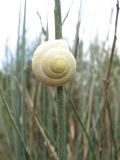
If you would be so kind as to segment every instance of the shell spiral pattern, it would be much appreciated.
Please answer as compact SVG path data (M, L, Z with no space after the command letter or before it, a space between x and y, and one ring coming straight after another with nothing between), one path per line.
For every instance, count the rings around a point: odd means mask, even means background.
M74 57L70 51L67 43L65 40L59 39L61 40L57 40L49 41L45 42L38 46L33 55L32 62L32 69L37 79L43 83L49 86L61 86L72 80L75 74L76 68L76 62Z

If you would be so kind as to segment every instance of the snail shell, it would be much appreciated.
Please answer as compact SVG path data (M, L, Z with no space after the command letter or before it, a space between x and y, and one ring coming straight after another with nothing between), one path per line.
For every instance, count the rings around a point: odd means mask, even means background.
M45 42L38 46L34 53L32 60L32 69L37 79L45 84L49 86L61 86L68 82L72 80L75 74L76 68L76 62L74 57L70 51L67 42L64 40L52 40L54 41L49 41Z

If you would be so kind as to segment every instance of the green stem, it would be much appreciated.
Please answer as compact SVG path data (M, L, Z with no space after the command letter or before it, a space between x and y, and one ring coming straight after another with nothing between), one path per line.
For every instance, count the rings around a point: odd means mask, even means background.
M57 89L57 93L58 109L58 150L59 160L65 160L67 159L67 155L66 142L66 131L65 127L66 129L65 120L64 114L65 110L63 96L63 87L58 87Z
M58 150L59 160L67 160L67 155L66 138L66 127L64 114L65 110L64 106L63 89L63 87L62 86L57 88L57 94L58 110ZM62 37L62 33L61 12L61 5L60 0L55 0L55 8L54 12L55 22L55 38L57 39L61 39Z
M55 38L58 39L62 38L62 29L61 16L61 5L60 0L55 0L55 7L54 11L55 23Z
M25 40L26 32L25 34L26 24L26 0L25 0L24 5L24 13L23 22L23 26L22 33L23 31L22 36L22 46L21 61L21 79L22 89L23 91L21 97L21 114L23 122L22 127L21 125L21 130L23 135L24 141L25 139L25 127L26 129L25 122L25 111L26 113L25 108L25 98L24 100L25 94L24 95L25 91L26 83L25 85L26 81L25 83L25 76L26 76L24 71L25 63L25 48L26 44Z
M71 106L77 119L83 130L88 141L90 148L91 152L92 151L94 158L96 158L96 155L94 149L93 144L92 144L86 129L78 113L76 109L73 101L71 97L70 98Z
M8 114L13 125L20 140L22 144L26 154L27 160L32 160L32 157L30 155L25 143L24 142L24 141L18 128L16 124L15 119L13 115L7 102L6 98L3 93L2 89L0 87L0 93L6 108Z

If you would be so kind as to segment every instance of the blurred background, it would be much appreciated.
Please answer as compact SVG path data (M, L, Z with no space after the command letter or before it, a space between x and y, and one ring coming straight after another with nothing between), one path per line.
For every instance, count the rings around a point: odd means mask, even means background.
M5 0L0 2L0 19L1 23L0 28L0 81L1 94L0 99L0 160L27 160L25 148L29 150L31 157L35 160L46 160L53 159L57 160L57 129L56 94L56 88L49 87L37 82L32 72L31 65L31 61L33 53L39 44L47 40L55 39L54 14L54 0L10 0L12 1ZM77 65L76 77L72 83L64 86L64 94L66 111L67 145L68 160L87 160L100 159L100 151L101 141L102 139L102 151L103 155L101 159L106 160L113 160L116 154L118 159L120 159L120 125L120 97L120 82L119 78L120 68L120 23L118 20L118 26L117 39L111 72L110 83L108 93L109 105L110 103L111 119L107 113L105 115L105 126L102 126L101 114L104 106L103 85L103 80L106 76L110 55L112 48L114 33L116 13L116 0L61 0L62 26L63 39L67 40L71 50L76 59ZM32 106L36 106L36 113L34 120L33 120ZM105 127L104 136L101 140L101 127ZM8 107L10 112L6 111L6 106ZM11 120L10 115L13 117L14 121ZM15 126L19 130L15 131ZM54 151L51 150L53 146ZM21 142L21 137L23 141Z

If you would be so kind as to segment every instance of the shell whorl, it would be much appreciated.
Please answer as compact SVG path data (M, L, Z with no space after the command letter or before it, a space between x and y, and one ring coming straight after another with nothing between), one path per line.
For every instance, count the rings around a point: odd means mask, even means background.
M70 51L67 42L64 40L56 40L52 41L49 41L45 42L38 46L34 53L32 60L32 68L36 78L45 84L49 86L61 86L68 82L72 80L75 74L76 68L76 62L74 57Z

